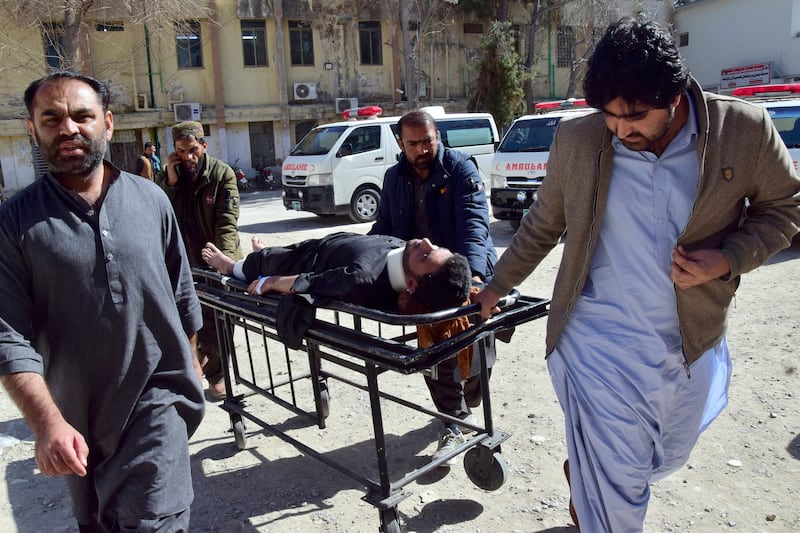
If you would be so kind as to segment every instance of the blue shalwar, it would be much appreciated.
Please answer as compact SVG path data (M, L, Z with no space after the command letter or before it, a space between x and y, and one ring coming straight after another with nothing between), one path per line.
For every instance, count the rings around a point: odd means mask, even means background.
M700 171L696 154L697 125L692 104L690 118L662 155L629 150L615 137L613 141L615 152L613 173L597 248L592 258L588 279L547 366L565 416L572 496L582 530L593 532L612 531L616 533L642 531L649 497L649 483L670 474L685 463L699 435L726 405L730 370L729 354L724 339L705 353L687 370L682 352L674 286L670 276L671 252L691 213Z

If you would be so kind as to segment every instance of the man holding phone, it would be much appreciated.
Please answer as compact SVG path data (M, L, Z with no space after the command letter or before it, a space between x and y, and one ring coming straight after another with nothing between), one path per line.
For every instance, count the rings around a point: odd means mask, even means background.
M206 153L207 147L202 124L195 121L185 121L172 126L172 133L175 149L167 158L166 169L161 172L156 180L167 194L171 201L180 225L190 265L204 267L201 251L207 242L212 242L227 256L235 260L242 259L238 230L238 223L240 199L234 172L230 166ZM213 312L204 308L203 314L204 322L203 328L198 332L198 354L211 394L217 399L224 399L225 393L215 325L213 321Z

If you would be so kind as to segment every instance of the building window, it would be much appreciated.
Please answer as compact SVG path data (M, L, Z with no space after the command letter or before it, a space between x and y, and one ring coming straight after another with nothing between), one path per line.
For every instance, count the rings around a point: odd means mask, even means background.
M42 34L44 45L44 51L46 63L49 70L60 70L65 67L64 28L62 23L44 23L42 27Z
M245 20L241 22L243 54L245 66L268 66L266 39L266 29L264 21L251 21Z
M108 22L106 23L99 23L95 24L95 30L99 32L120 32L124 31L124 22Z
M359 22L359 35L361 64L366 65L382 65L382 47L380 22L376 21Z
M483 34L483 23L463 23L463 32L466 34Z
M686 33L680 33L679 36L679 47L689 46L689 36L688 32Z
M176 48L178 63L178 68L203 68L203 62L200 21L184 21L175 23L176 39Z
M310 21L302 21L290 20L288 23L289 28L291 65L314 66L314 59L313 36Z
M562 68L570 68L573 66L575 58L575 43L576 41L573 27L569 26L559 26L557 32L557 67Z

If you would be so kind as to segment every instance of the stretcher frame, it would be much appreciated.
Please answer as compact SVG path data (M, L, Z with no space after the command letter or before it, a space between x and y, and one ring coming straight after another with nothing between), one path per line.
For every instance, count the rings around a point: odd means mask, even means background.
M289 350L278 336L276 314L281 295L249 296L245 283L209 270L195 268L193 272L201 304L214 310L227 397L219 406L229 414L236 445L241 450L246 448L244 418L289 444L302 453L317 459L364 486L367 492L363 499L377 508L380 519L380 530L387 533L401 532L397 504L410 495L403 487L436 469L457 455L464 453L464 468L470 480L480 488L491 491L499 488L508 478L508 466L501 454L501 444L511 435L495 428L492 417L486 345L494 343L494 335L547 315L550 300L523 296L515 291L500 302L501 312L488 320L480 320L480 306L476 304L432 313L409 315L380 311L339 301L317 307L327 311L326 317L315 317L305 334L300 349L308 354L308 371L297 372L290 361ZM378 470L377 481L312 448L249 410L246 401L251 395L258 395L325 429L331 406L327 383L331 379L368 392ZM400 397L380 391L378 377L387 370L407 374L426 371L470 345L476 346L482 383L481 398L484 426L473 425ZM390 401L413 410L472 430L463 443L451 452L393 481L389 473L381 400ZM471 316L476 323L461 333L427 348L416 347L416 327L462 316ZM267 346L268 340L283 345L287 377L278 380L273 374L271 355ZM258 383L255 374L253 336L262 342L269 384ZM311 412L298 407L296 384L310 379L315 409ZM330 370L329 366L337 366L363 376L365 384ZM234 337L236 328L244 332L245 354L238 353ZM400 334L385 338L381 336L382 328L400 328ZM364 328L365 320L378 327L377 335ZM234 395L234 385L249 392Z

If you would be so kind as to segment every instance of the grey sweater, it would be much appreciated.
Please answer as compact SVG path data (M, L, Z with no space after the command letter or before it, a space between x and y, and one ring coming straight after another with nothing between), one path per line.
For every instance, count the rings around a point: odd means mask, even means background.
M788 246L800 226L800 180L795 173L792 160L766 111L761 107L725 96L705 92L691 79L690 95L695 104L699 128L698 153L701 174L690 218L677 243L688 250L709 248L721 250L731 265L730 275L689 289L676 289L678 313L685 357L689 365L724 336L728 308L742 274L762 265L771 255ZM555 284L547 327L546 354L551 353L585 284L605 210L614 154L612 136L600 112L561 123L554 139L547 166L548 172L534 205L499 261L490 288L503 295L524 280L567 232L562 259Z

